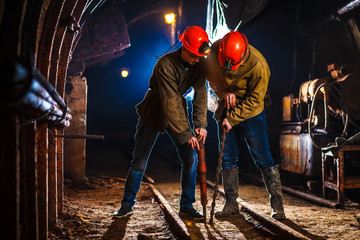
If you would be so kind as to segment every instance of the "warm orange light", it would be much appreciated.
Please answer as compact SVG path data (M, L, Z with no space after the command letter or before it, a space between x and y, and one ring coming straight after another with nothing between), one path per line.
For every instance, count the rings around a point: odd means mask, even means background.
M129 74L128 70L122 70L121 72L121 76L124 78L126 78Z
M165 17L165 21L167 24L171 24L175 23L175 14L171 12L166 14L165 13L164 19Z

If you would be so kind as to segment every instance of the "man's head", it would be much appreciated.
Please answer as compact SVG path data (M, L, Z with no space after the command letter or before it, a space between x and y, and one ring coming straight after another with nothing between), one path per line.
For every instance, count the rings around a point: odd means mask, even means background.
M182 54L183 60L187 62L192 65L193 65L198 62L201 57L206 56L210 53L210 49L208 36L206 32L200 27L196 26L191 26L187 28L186 28L182 34L180 34L179 39L183 44L183 49Z
M218 51L218 57L220 65L227 71L235 70L244 62L246 55L248 51L248 41L245 35L237 31L233 31L228 33L221 39Z

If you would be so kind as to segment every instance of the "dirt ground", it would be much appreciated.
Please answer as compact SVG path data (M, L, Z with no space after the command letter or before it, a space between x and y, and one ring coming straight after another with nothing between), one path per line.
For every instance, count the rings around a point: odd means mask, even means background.
M159 206L153 198L151 190L148 185L143 184L138 194L133 216L123 219L117 219L112 217L112 213L119 207L123 189L124 181L118 178L109 178L104 176L90 177L91 188L87 189L78 186L74 186L71 181L67 181L67 186L65 190L64 212L59 217L59 223L50 233L49 239L108 239L112 240L117 239L176 239L169 230L169 225L164 221L165 216ZM266 239L270 240L276 238L260 226L256 227L245 219L246 216L238 215L240 216L229 221L219 221L214 218L214 226L200 222L196 223L183 218L192 239L250 239L259 240ZM180 190L178 182L169 182L167 183L160 183L160 188L162 192L174 209L178 212L179 194ZM217 202L216 210L220 210L225 201L220 197ZM207 215L209 221L210 207L210 201L207 207ZM200 203L193 204L200 211L202 207ZM196 194L200 194L198 188Z
M49 235L49 239L175 239L164 219L164 215L158 204L156 203L148 186L143 183L137 198L137 202L134 207L134 214L131 218L119 219L112 218L112 214L120 205L124 183L118 178L125 178L124 173L116 174L117 178L99 177L105 174L101 173L96 176L89 177L90 186L88 189L74 185L68 179L65 184L64 211L60 214L58 223ZM342 239L351 240L360 239L360 204L346 199L346 209L336 209L319 206L284 193L284 205L287 218L283 223L302 233L310 239ZM194 239L275 239L261 230L265 235L259 235L258 230L251 224L246 225L245 215L237 219L245 224L241 226L240 222L215 220L215 229L203 224L197 224L192 226L195 230L190 227L191 223L184 221L190 231L195 231ZM148 171L148 175L155 180L156 185L169 201L176 212L178 207L180 189L179 182L179 173L173 174L164 174L171 171L160 171L158 167L157 171ZM261 186L255 187L242 181L239 190L239 197L264 214L270 214L267 191ZM212 191L208 189L208 200L207 215L209 220L210 209L212 198ZM219 197L216 202L215 210L220 210L224 202L223 198ZM197 201L194 205L198 210L202 210L199 194L199 189L197 189ZM235 230L240 233L235 236L230 234ZM109 173L105 176L115 176ZM196 232L200 234L196 238Z
M106 239L110 240L121 239L175 239L169 230L167 223L163 222L164 215L160 207L154 200L150 188L144 184L139 191L136 205L134 208L135 213L131 218L117 219L113 218L112 214L117 210L120 205L124 185L124 181L100 177L89 177L90 184L87 190L82 186L75 186L72 181L67 181L65 190L64 201L64 212L60 214L58 223L49 235L49 239Z
M311 239L324 239L353 240L360 239L360 226L359 221L360 211L360 207L359 203L354 203L350 201L346 201L346 205L345 209L336 209L320 206L287 194L283 194L285 212L288 219L282 222ZM268 195L263 187L256 187L244 184L240 188L239 193L242 199L253 206L257 210L265 214L270 214L270 208L267 199Z

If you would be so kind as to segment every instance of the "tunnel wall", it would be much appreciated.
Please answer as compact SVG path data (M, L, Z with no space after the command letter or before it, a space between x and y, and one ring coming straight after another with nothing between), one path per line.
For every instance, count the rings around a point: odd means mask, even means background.
M0 226L3 239L47 239L49 228L57 222L58 213L62 210L63 205L63 139L54 137L49 131L59 135L63 134L63 128L52 127L45 121L29 121L23 125L23 113L17 109L13 109L1 106L0 132L2 136L0 142L0 196L0 208L1 215ZM78 25L88 1L84 0L46 0L42 1L36 0L4 0L0 5L0 41L1 63L18 61L30 63L36 70L40 72L64 100L65 79L69 62L69 57L76 44L75 40L80 30Z

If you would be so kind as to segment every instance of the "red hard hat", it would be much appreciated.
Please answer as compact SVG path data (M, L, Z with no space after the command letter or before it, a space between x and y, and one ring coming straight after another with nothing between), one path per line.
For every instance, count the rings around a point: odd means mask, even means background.
M246 56L248 49L248 41L245 35L237 31L233 31L226 34L222 39L219 46L218 52L218 56L221 67L228 71L231 70L236 70L241 64L244 60Z
M190 27L186 28L182 34L180 34L179 39L187 50L198 56L205 56L209 54L210 53L210 49L208 36L207 34L201 27L197 26L188 26Z

